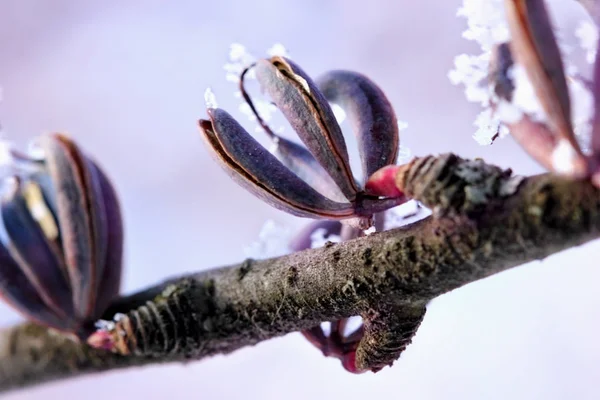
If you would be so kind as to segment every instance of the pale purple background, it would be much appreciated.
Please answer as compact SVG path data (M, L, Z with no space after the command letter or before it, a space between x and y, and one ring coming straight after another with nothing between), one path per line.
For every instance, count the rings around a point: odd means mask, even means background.
M124 290L132 291L174 275L239 261L243 258L242 247L254 241L266 218L297 226L300 222L264 205L228 180L209 159L196 129L196 119L203 116L203 89L211 85L222 106L235 112L237 104L222 69L231 42L242 42L258 55L276 42L283 42L303 68L314 76L332 68L354 69L368 74L386 90L401 118L410 123L401 140L417 155L450 151L469 157L482 156L488 161L528 174L542 171L508 138L490 147L480 147L470 138L476 106L466 103L460 89L450 85L446 75L455 54L475 49L459 37L466 23L454 17L460 1L357 1L277 0L208 2L204 0L170 2L154 0L84 2L75 0L0 1L0 81L5 99L0 105L0 119L8 136L20 144L43 131L67 131L98 159L113 178L122 198L127 230L127 246ZM110 398L271 399L360 398L403 399L529 399L598 398L600 377L600 299L599 293L598 242L475 283L433 301L416 338L393 368L356 377L345 372L336 360L325 359L296 333L236 352L191 364L145 367L59 382L2 397L8 399L54 398ZM16 323L20 318L2 304L0 319L3 324ZM576 12L565 15L568 22L580 15Z

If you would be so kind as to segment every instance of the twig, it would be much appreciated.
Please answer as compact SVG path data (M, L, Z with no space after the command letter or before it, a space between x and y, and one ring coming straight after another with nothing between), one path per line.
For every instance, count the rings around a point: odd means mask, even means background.
M391 364L410 341L421 320L428 300L477 280L600 237L600 192L589 183L547 174L521 179L511 177L509 172L478 161L463 160L453 155L419 158L398 174L397 181L407 193L435 211L432 216L408 226L341 243L271 259L242 263L175 279L119 300L112 309L126 314L114 331L120 341L118 347L124 355L92 349L55 332L28 324L13 327L0 332L0 391L94 372L161 362L195 360L216 354L224 354L268 339L315 326L320 322L361 315L365 321L365 335L357 350L357 365L376 368Z

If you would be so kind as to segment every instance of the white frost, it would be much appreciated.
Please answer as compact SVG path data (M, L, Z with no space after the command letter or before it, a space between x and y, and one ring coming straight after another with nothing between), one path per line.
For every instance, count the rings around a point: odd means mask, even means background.
M409 126L408 122L400 120L398 120L398 130L401 132L407 129Z
M290 253L289 243L293 236L291 230L287 227L276 224L273 220L268 220L261 229L258 240L243 248L243 250L246 257L254 259L263 259L285 255Z
M271 57L276 56L280 56L288 58L291 58L287 50L283 44L279 43L275 43L274 45L270 47L267 51L267 55Z
M12 144L8 141L0 137L0 170L10 166L14 164L14 159L11 152Z
M481 145L490 145L496 137L503 137L508 134L508 130L505 125L501 124L498 115L494 115L491 108L486 108L478 114L473 124L477 128L472 137Z
M547 117L538 99L534 89L530 81L524 68L520 65L515 65L508 70L508 75L515 87L512 102L515 106L531 117L535 122L545 122Z
M319 228L314 231L310 236L311 242L311 248L319 248L324 246L327 242L338 243L342 241L340 236L336 235L327 235L327 230L323 228Z
M247 51L246 47L238 43L234 43L230 45L229 58L228 62L223 67L226 72L226 78L228 81L238 84L240 75L244 69L256 61L256 58L252 54ZM250 70L246 76L250 79L254 79L254 73Z
M574 166L574 161L577 156L575 150L571 144L565 139L561 139L553 151L552 156L552 165L554 170L559 173L570 174L573 172Z
M431 215L431 211L428 209L422 206L415 200L411 200L386 212L385 224L384 225L384 230L387 230L400 227L414 222Z
M207 108L211 108L214 109L218 108L218 104L214 93L210 87L205 90L204 97L205 103Z
M399 146L397 160L396 164L404 164L411 160L413 157L411 150L407 147L402 145Z
M575 34L579 40L580 45L586 53L586 59L588 63L593 64L596 56L598 38L599 34L598 29L594 23L588 20L585 20L580 22Z
M540 122L546 121L546 115L524 70L520 65L514 65L509 71L509 75L515 88L511 103L501 101L494 92L489 77L489 66L492 49L498 44L508 42L510 37L503 4L503 0L463 0L463 4L456 15L466 18L468 29L462 33L465 39L477 42L482 52L478 54L461 54L454 59L454 68L447 74L452 84L464 86L465 95L468 101L480 104L484 109L477 117L474 124L478 128L473 136L480 144L486 145L492 142L492 138L504 136L509 132L504 123L513 123L519 120L524 113L534 120ZM589 122L593 113L592 93L580 82L578 69L568 56L572 50L565 42L566 33L555 29L555 35L563 57L572 105L572 117L574 130L581 145L585 150L591 129ZM593 61L598 39L598 30L590 21L584 21L579 27L576 33L580 40L581 45L587 53L588 61ZM551 12L551 18L558 17Z

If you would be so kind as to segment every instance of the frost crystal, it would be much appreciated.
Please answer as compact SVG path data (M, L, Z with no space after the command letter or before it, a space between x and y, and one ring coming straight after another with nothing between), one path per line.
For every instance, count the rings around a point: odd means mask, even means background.
M105 320L99 319L101 320L96 321L94 325L97 330L104 331L111 331L115 329L115 325L114 321Z
M398 150L397 163L398 164L402 164L406 163L412 159L412 153L408 147L401 145L400 145Z
M6 139L4 134L0 126L0 194L5 190L13 185L15 177L19 177L24 178L35 172L39 172L40 166L36 161L43 159L43 151L37 145L29 144L29 148L33 150L23 153L16 150L13 143Z
M409 126L407 122L405 121L398 120L398 128L400 132L406 130L408 127Z
M290 229L286 227L276 224L273 220L268 220L261 229L258 240L249 245L244 248L244 253L246 257L254 259L263 259L275 257L287 254L291 252L288 244L292 238L292 233Z
M596 56L598 37L598 29L594 23L588 20L583 20L579 25L575 33L575 34L579 40L581 48L586 52L586 59L588 63L593 64Z
M375 226L371 226L371 227L363 231L363 234L366 236L368 236L372 234L377 232L376 228Z
M248 51L245 46L235 43L230 46L229 58L228 62L223 66L226 73L226 80L236 84L236 90L233 95L238 98L242 97L241 92L237 88L240 82L240 77L243 71L257 61L257 58ZM271 121L273 116L277 111L277 107L265 98L257 97L253 97L253 102L256 109L261 118L266 122ZM276 55L289 57L288 52L282 44L277 43L267 50L267 55L272 56ZM240 112L246 116L250 121L255 122L256 118L250 107L243 99L239 106ZM249 69L245 75L245 81L250 82L255 81L256 77L253 69ZM272 129L276 132L283 132L282 125ZM262 127L256 123L255 132L262 132Z
M341 237L338 235L327 235L327 229L319 228L314 231L311 235L310 240L311 238L311 248L319 248L324 246L328 242L337 243L341 242Z
M280 43L277 43L267 50L267 54L271 57L276 56L282 56L287 58L291 58L287 50L284 46L284 45Z
M561 139L555 148L552 154L552 162L554 170L560 173L568 174L572 172L574 168L574 160L577 155L572 145L565 139Z
M205 91L204 95L205 103L207 108L214 108L212 109L218 108L218 106L215 95L211 88L207 88Z
M468 40L476 41L481 47L484 52L489 52L495 44L507 41L510 38L503 6L503 0L488 0L484 1L478 0L463 0L463 5L458 9L457 16L462 16L467 18L468 29L463 32L463 37Z
M523 68L517 64L510 68L508 76L515 88L511 102L499 98L493 89L489 67L492 49L497 45L508 42L510 37L503 4L503 0L463 0L463 4L456 15L467 18L467 30L463 32L463 38L474 41L481 47L481 53L476 55L461 54L454 59L454 67L447 75L453 85L464 85L465 95L468 101L478 103L483 107L483 111L477 116L474 124L477 129L473 136L476 141L483 145L491 144L495 138L504 136L509 132L504 123L516 123L525 113L535 121L542 122L546 120L546 115ZM575 132L584 149L591 130L589 121L593 113L590 91L581 82L577 68L566 56L571 52L571 48L565 44L564 33L557 30L555 33L564 61L572 104L572 118ZM582 46L587 52L588 61L593 62L599 30L591 23L587 21L579 26L576 34L579 38Z
M0 130L0 171L4 172L5 169L13 165L14 161L13 156L11 151L12 147L11 143L3 138L4 136ZM0 175L0 176L4 176L4 174Z
M386 212L385 224L384 225L384 230L387 230L400 227L419 220L428 216L432 213L430 210L422 206L416 200L411 200Z
M510 69L508 74L515 86L512 103L520 110L524 113L528 114L534 121L543 122L546 120L546 116L536 95L533 87L527 76L525 69L519 65L515 65ZM512 123L516 122L514 112L509 116L501 115L498 116L503 122Z
M473 134L473 138L481 145L488 145L492 143L495 138L499 136L502 127L498 118L494 118L492 110L490 108L486 108L480 113L479 113L474 122L474 124L477 128L476 132Z
M240 75L245 68L255 62L256 58L246 50L245 46L238 43L234 43L230 45L229 60L224 66L224 70L226 71L226 79L231 82L238 83ZM248 78L254 78L253 71L249 71Z

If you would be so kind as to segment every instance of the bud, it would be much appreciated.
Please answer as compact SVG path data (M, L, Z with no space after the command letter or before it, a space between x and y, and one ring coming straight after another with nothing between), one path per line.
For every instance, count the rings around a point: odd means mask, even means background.
M211 120L200 120L200 127L211 154L233 179L252 193L274 207L297 216L319 219L342 220L347 224L365 229L371 227L373 215L406 202L405 196L396 191L391 197L369 192L364 186L369 175L385 165L395 163L397 157L399 140L397 121L391 105L381 90L367 78L351 71L335 71L325 75L318 85L294 63L282 57L273 57L267 60L260 60L254 65L258 81L295 130L306 147L276 135L261 118L244 88L244 76L248 71L248 67L240 76L240 92L275 145L272 153L266 150L225 111L209 106L208 113ZM327 100L328 96L333 101L339 101L349 112L358 138L364 169L362 184L356 180L349 166L347 148L339 125ZM320 91L319 84L326 91L327 96Z
M83 339L94 330L94 321L98 319L119 291L122 264L123 232L120 209L115 191L105 174L91 159L84 155L75 143L63 135L55 134L41 137L39 143L44 157L37 159L15 154L15 175L6 179L1 208L2 224L6 234L0 241L0 293L5 300L28 318L56 329L76 334Z

